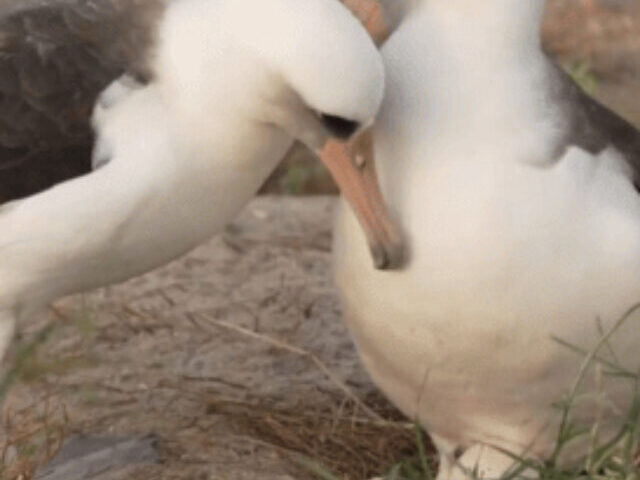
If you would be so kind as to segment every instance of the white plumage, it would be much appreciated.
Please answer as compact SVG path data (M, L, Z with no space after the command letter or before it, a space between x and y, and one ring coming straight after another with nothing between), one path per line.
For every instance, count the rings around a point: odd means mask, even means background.
M374 129L375 154L382 189L406 236L410 260L403 271L380 273L371 269L353 218L344 208L337 221L335 268L349 324L364 362L376 383L405 414L421 423L432 436L441 455L440 479L462 477L456 461L471 469L478 465L481 477L497 478L513 461L490 447L494 446L543 460L554 451L560 412L551 406L569 392L584 358L551 340L553 335L589 352L600 338L598 319L605 331L640 299L640 198L633 185L634 167L640 163L640 135L622 120L582 97L568 84L540 50L538 32L543 0L496 0L427 0L411 13L382 49L388 77L385 99ZM608 439L621 424L634 394L632 381L605 375L598 390L594 368L588 375L585 389L600 394L581 400L574 410L574 421L589 427L601 414L600 439ZM617 362L634 373L640 369L640 318L636 314L615 334L611 344ZM572 443L561 459L566 463L587 453L586 436ZM600 353L610 360L613 354L607 350ZM610 134L611 144L599 141Z

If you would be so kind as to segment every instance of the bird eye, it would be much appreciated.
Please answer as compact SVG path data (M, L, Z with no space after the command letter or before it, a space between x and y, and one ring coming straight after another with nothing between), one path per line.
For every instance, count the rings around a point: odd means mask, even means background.
M327 114L320 114L320 118L327 129L333 135L341 139L348 139L358 130L359 126L358 122L341 117Z

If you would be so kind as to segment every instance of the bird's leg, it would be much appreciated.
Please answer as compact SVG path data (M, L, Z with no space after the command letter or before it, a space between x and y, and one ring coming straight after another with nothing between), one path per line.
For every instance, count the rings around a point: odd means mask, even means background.
M435 480L449 480L451 477L453 468L460 449L456 443L432 433L430 433L430 437L439 455L439 461L438 472Z

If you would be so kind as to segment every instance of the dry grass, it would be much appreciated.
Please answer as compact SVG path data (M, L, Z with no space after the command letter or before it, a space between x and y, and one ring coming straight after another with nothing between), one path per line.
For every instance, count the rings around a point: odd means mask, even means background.
M386 401L369 404L377 399L361 399L333 374L329 368L313 353L268 335L263 334L235 325L194 314L192 320L198 318L218 327L230 330L250 340L266 343L274 347L309 359L334 385L336 390L343 394L343 400L332 408L311 409L303 407L280 409L263 405L224 401L212 401L207 408L207 413L224 415L231 419L237 430L255 441L262 442L295 459L306 458L346 480L366 479L389 469L399 458L415 456L417 448L415 440L413 424L407 422ZM429 444L429 452L434 450Z
M0 480L30 480L38 467L46 463L54 457L60 449L68 431L69 420L65 405L59 402L56 397L48 395L26 406L5 405L2 420L3 440L0 444Z
M358 407L346 401L332 410L320 411L308 410L303 407L299 410L291 409L284 410L267 408L263 406L249 405L212 403L209 408L214 412L226 415L233 420L238 432L248 436L252 439L275 447L286 456L296 459L305 458L335 473L337 477L347 480L359 480L368 478L390 468L400 457L415 455L415 444L412 425L400 419L383 421L362 418L357 416Z

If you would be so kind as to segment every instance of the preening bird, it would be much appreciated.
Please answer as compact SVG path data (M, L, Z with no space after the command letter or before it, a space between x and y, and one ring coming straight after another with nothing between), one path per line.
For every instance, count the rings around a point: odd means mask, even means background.
M253 195L296 139L318 152L329 139L346 139L372 123L383 96L384 71L378 51L357 19L337 0L176 0L172 2L123 0L88 2L76 0L24 1L5 1L0 8L0 144L5 145L0 158L0 186L13 183L10 202L0 206L0 356L4 351L17 321L58 297L130 278L172 260L218 232ZM360 214L378 267L390 267L400 246L391 224L387 221L374 178L349 161L329 164L335 178ZM93 107L94 144L90 174L88 118ZM50 172L43 181L42 171L31 174L33 168ZM48 188L53 182L83 174Z
M385 98L373 130L373 150L383 193L406 238L408 254L404 270L382 273L371 268L354 217L343 207L334 234L335 269L349 325L364 363L381 390L410 418L419 422L431 435L440 454L439 479L464 478L474 472L482 478L499 478L514 462L503 450L541 461L552 459L567 467L588 453L590 440L610 441L625 421L638 390L633 379L608 374L612 365L625 372L640 372L640 317L637 312L620 325L587 370L571 410L570 424L588 433L574 438L554 459L562 414L554 405L566 398L578 378L585 355L578 352L590 352L640 298L640 196L635 186L640 178L640 133L627 122L586 96L540 49L539 30L544 0L420 0L381 49L387 76Z

